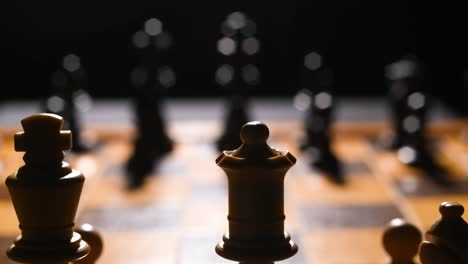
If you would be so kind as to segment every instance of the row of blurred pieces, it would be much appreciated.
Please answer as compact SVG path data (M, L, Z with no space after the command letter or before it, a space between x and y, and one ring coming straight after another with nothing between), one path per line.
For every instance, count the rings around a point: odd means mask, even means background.
M171 35L164 30L162 21L152 17L144 23L142 30L136 32L132 39L135 48L138 63L129 74L136 120L137 134L134 144L134 150L127 164L129 188L139 187L143 184L145 176L152 171L155 161L171 151L174 143L166 132L166 127L161 107L161 102L166 94L166 90L176 83L176 75L169 65L170 61ZM240 146L241 142L239 136L241 126L250 121L248 102L249 90L260 82L260 71L256 65L256 55L260 49L260 42L256 37L256 23L239 11L228 15L221 27L222 38L217 43L221 63L215 73L215 80L226 92L227 109L223 131L216 143L219 150L234 149ZM399 159L404 163L421 167L430 172L437 181L443 181L429 149L424 133L430 99L424 91L424 76L423 66L415 57L408 56L386 67L386 76L389 82L389 95L393 117L393 136L385 143L386 147L397 151ZM294 98L294 106L305 113L304 128L305 136L301 143L301 149L308 153L313 167L323 171L335 182L339 184L345 183L339 160L335 156L331 148L330 126L333 121L334 100L333 95L333 76L332 65L328 65L325 56L316 51L312 51L304 56L302 79L303 87ZM87 82L86 73L79 56L75 54L65 55L60 66L50 77L54 93L44 100L43 111L61 115L65 120L65 128L73 131L73 150L79 152L89 151L90 147L81 140L78 113L90 109L92 99L86 91Z

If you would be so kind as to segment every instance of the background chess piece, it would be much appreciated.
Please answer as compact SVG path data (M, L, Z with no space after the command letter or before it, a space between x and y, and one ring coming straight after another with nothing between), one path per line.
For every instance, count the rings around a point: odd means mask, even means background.
M71 131L61 131L63 120L60 116L49 114L38 114L27 117L21 121L25 132L18 132L15 136L15 151L26 151L23 158L25 165L7 178L6 182L20 225L21 233L7 252L8 257L17 262L37 264L42 263L65 264L79 259L87 255L89 251L89 247L79 234L73 231L74 221L85 177L78 171L70 168L68 164L63 161L64 156L63 151L72 148Z
M422 234L415 226L408 223L401 219L398 218L391 220L384 232L383 239L383 244L386 251L391 258L390 264L415 264L414 259L418 252L419 245L422 239Z
M218 85L225 91L227 100L227 109L223 123L223 129L220 136L216 142L217 147L219 151L237 149L241 144L239 136L242 126L249 121L249 117L248 108L249 108L248 97L249 91L259 84L260 80L260 73L256 64L256 58L260 48L260 41L255 37L256 31L256 25L254 21L241 12L233 12L227 16L226 20L222 22L221 29L222 36L218 41L217 46L220 56L222 65L217 68L215 75L215 79Z
M422 87L422 78L421 65L414 56L408 56L398 61L387 66L385 70L386 77L389 83L389 92L388 96L390 108L392 115L392 119L393 133L390 138L390 142L387 144L389 148L396 150L403 146L405 137L407 133L405 129L403 120L408 114L408 110L412 110L408 106L408 99L410 95L416 92L421 91ZM424 117L426 111L419 111Z
M86 241L90 247L90 253L85 257L72 263L76 264L92 264L97 263L97 261L101 255L103 250L103 240L100 234L92 225L88 224L83 224L75 228L75 232L79 233L81 235L82 239Z
M81 137L82 128L80 120L80 114L90 109L91 105L91 98L86 91L87 81L86 71L82 65L80 57L75 54L68 54L62 58L61 67L54 72L51 77L53 92L46 100L43 107L45 112L56 114L64 118L64 128L73 131L72 137L73 143L72 150L76 152L85 152L90 150L91 146L84 141Z
M175 84L176 79L174 71L168 64L169 58L169 50L172 45L172 38L170 34L163 29L163 25L161 21L155 18L151 18L146 21L142 30L137 31L133 36L132 40L136 51L137 60L136 65L131 73L130 79L133 97L133 105L136 121L136 129L137 133L135 138L133 151L127 163L128 188L136 188L142 185L145 177L152 171L155 164L161 157L172 151L174 143L168 135L166 131L166 123L162 111L162 102L167 90Z
M343 175L339 161L331 149L331 133L330 128L333 121L333 110L335 106L335 101L331 91L333 80L332 72L330 68L325 66L321 55L315 52L311 52L304 57L304 84L305 88L299 92L296 98L302 98L309 102L307 105L295 105L305 112L304 125L305 135L300 144L301 149L310 155L310 165L314 168L325 173L334 183L344 183Z
M291 257L298 251L298 247L284 230L284 177L288 169L294 165L296 160L293 155L286 151L279 151L270 147L266 142L269 135L269 130L265 124L256 121L247 123L242 127L240 135L243 143L239 148L233 151L225 151L216 159L216 163L226 172L228 178L229 192L229 231L223 236L223 241L216 246L216 252L222 257L245 264L262 263L268 264Z
M463 206L455 202L444 202L438 207L442 217L429 228L425 235L425 239L420 246L420 259L422 264L463 263L468 263L468 224L462 217L464 210Z

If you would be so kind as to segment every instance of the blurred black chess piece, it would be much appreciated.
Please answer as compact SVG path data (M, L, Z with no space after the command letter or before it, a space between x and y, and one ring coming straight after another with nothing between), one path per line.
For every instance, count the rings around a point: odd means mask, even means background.
M86 72L82 65L80 57L75 54L69 54L63 57L60 67L51 75L51 81L53 92L44 102L43 108L45 112L57 114L64 118L64 128L73 131L72 136L73 144L72 151L79 152L85 152L92 149L90 145L81 138L82 130L80 119L80 114L90 109L92 103L91 98L87 92L87 79Z
M145 178L153 169L156 162L162 157L173 149L174 143L167 134L165 121L161 110L162 104L162 98L166 94L166 90L174 85L176 80L175 74L171 67L167 65L169 58L169 49L172 44L172 38L170 34L163 30L161 21L155 18L151 18L145 22L144 29L136 32L133 36L133 44L136 49L137 55L137 60L136 65L131 73L130 79L133 97L133 104L136 121L136 138L134 142L134 149L128 161L127 166L128 186L130 189L140 187L143 183Z
M430 106L430 98L424 91L423 85L424 81L424 76L421 64L415 57L407 57L388 66L386 70L386 76L390 84L390 100L393 117L393 134L390 141L387 145L390 148L396 150L398 159L404 164L422 169L434 180L440 183L448 183L445 179L443 170L433 158L434 146L426 137L427 114Z
M215 76L216 82L227 92L227 111L225 115L222 134L218 139L216 143L218 150L230 150L238 148L241 144L239 136L240 130L242 126L249 121L248 108L249 106L247 93L260 82L260 73L256 64L256 55L259 51L260 47L260 41L255 37L256 31L256 24L242 12L232 12L221 25L222 36L218 41L217 45L218 51L221 55L222 64L216 71Z
M321 55L315 52L311 52L304 57L304 64L305 68L304 77L304 82L305 88L298 93L295 98L295 104L298 109L305 112L304 126L305 130L305 136L300 144L301 149L311 157L310 163L312 167L324 172L333 182L341 184L345 182L339 161L331 149L330 127L333 121L333 111L335 103L331 91L333 78L331 69L323 64L323 60Z

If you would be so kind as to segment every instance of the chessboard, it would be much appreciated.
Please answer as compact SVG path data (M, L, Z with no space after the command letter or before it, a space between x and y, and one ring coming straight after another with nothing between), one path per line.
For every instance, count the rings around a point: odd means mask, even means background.
M382 148L378 143L390 129L386 123L378 121L338 122L332 126L333 149L343 166L346 182L340 186L309 166L308 157L299 150L298 141L302 136L302 124L296 121L276 120L263 120L270 128L269 144L278 149L287 149L297 158L297 162L287 174L285 180L285 228L299 245L299 252L293 257L280 263L300 264L311 263L354 263L358 264L385 263L388 259L382 245L383 229L392 218L401 217L414 224L423 232L439 217L438 206L442 201L456 201L468 206L468 144L460 137L465 120L443 120L432 122L428 128L429 142L434 145L436 159L446 168L447 176L457 183L448 187L433 183L423 172L400 164L395 153ZM83 172L86 178L76 224L90 223L100 231L104 240L104 252L98 263L126 264L167 263L189 264L200 263L233 263L217 256L214 249L227 229L227 177L214 161L218 155L214 142L221 131L218 123L211 120L179 120L168 125L169 134L176 143L175 149L160 161L141 189L127 191L124 165L132 150L134 131L131 126L116 124L86 126L83 136L98 143L92 152L81 154L67 152L66 159L73 167ZM20 233L16 216L4 182L6 177L23 165L22 153L14 152L13 141L14 132L23 130L18 126L0 126L0 174L2 179L0 187L0 247L4 253L16 236ZM14 263L1 253L0 263Z

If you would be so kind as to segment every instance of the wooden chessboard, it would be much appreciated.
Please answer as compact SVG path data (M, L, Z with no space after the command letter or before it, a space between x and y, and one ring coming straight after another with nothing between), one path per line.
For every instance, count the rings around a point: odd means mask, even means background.
M333 128L334 150L342 162L347 182L344 186L335 185L309 167L307 157L298 150L297 142L301 136L301 126L297 121L265 121L271 130L269 144L279 149L289 149L299 160L286 176L285 187L286 228L300 247L298 255L280 263L341 263L385 263L387 258L381 243L383 230L388 221L396 217L402 217L415 224L422 230L426 230L439 216L438 207L439 203L446 200L457 201L468 207L468 146L459 137L464 120L442 121L430 124L429 132L430 142L437 147L436 157L448 170L451 177L459 183L452 187L442 187L433 183L420 171L403 166L397 161L395 153L384 151L375 142L390 129L385 123L371 122L336 123ZM171 122L169 135L178 143L173 153L162 160L142 189L137 191L126 191L123 166L131 151L133 130L127 126L112 125L88 127L84 134L99 143L92 153L82 155L67 153L67 160L76 168L82 171L87 178L78 213L77 224L90 223L97 227L103 235L105 246L100 264L117 264L176 263L180 264L233 263L216 256L214 248L227 228L227 178L214 162L218 154L213 143L220 131L217 123L209 121L185 121ZM0 173L2 180L0 187L0 248L5 251L19 232L16 216L4 184L7 175L17 170L22 163L22 153L13 152L12 133L22 130L18 127L0 127ZM12 263L2 253L0 263Z

